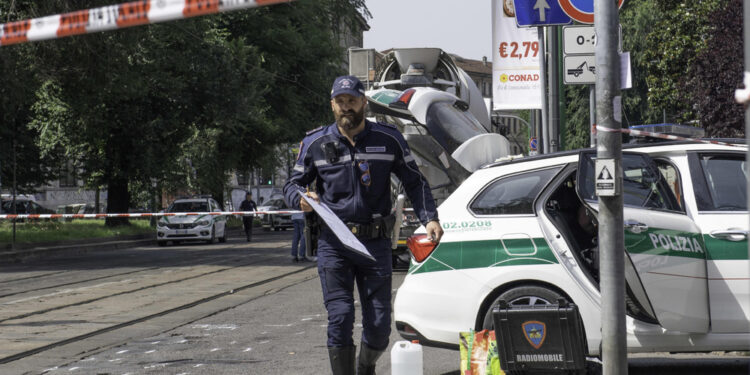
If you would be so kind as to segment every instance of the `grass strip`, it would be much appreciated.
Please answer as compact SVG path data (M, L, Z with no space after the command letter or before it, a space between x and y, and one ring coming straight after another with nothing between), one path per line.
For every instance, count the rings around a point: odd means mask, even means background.
M150 219L130 219L130 225L114 227L107 227L104 220L95 220L77 219L72 221L58 220L31 220L16 223L16 243L52 242L81 239L115 237L150 233L155 234L155 228L151 226ZM9 220L0 222L0 244L8 244L12 242L12 222Z

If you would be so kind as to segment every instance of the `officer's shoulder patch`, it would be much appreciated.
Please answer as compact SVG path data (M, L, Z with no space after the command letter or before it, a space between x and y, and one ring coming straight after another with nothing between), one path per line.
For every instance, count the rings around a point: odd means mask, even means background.
M307 136L311 135L320 131L324 129L324 126L320 126L320 127L313 129L307 132L306 133Z

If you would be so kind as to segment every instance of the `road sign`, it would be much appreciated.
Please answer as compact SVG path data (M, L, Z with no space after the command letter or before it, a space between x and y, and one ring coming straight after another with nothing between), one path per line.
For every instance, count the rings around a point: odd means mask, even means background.
M588 54L592 55L595 53L596 37L594 26L565 26L563 29L563 50L565 55L574 54Z
M546 26L551 25L566 25L572 23L571 18L567 16L560 6L557 0L514 0L516 22L519 27Z
M615 159L603 159L597 158L595 162L595 174L596 178L595 183L596 196L615 196L617 193L615 181L615 176L617 172L616 168Z
M596 35L593 25L572 25L563 27L563 50L565 55L593 54L595 53ZM622 25L619 25L618 42L618 51L622 51Z
M531 137L529 141L529 149L532 151L537 151L537 144L538 146L537 138L535 137Z
M593 24L594 22L594 0L559 0L559 5L566 14L572 19L582 23ZM618 0L618 10L622 5L625 0Z
M563 75L565 84L596 84L596 68L595 66L596 60L594 55L573 55L564 57L564 73Z

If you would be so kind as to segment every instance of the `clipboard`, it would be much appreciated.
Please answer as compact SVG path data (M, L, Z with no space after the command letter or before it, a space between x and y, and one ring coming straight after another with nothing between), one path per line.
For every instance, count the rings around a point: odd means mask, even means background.
M346 225L325 204L316 202L312 199L306 199L308 198L302 191L298 191L299 195L308 203L324 222L332 231L343 245L348 249L357 253L375 262L376 260L361 242L354 236Z

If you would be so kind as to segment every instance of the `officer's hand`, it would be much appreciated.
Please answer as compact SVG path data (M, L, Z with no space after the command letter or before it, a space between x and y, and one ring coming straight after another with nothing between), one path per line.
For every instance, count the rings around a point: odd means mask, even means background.
M311 206L307 203L306 199L309 199L303 197L303 199L300 199L300 207L302 211L307 212L312 212L313 210ZM315 202L319 202L320 200L318 196L315 192L307 192L305 195L311 199L315 200Z
M431 238L433 243L439 243L440 240L443 234L443 229L438 221L430 221L426 226L427 237Z

